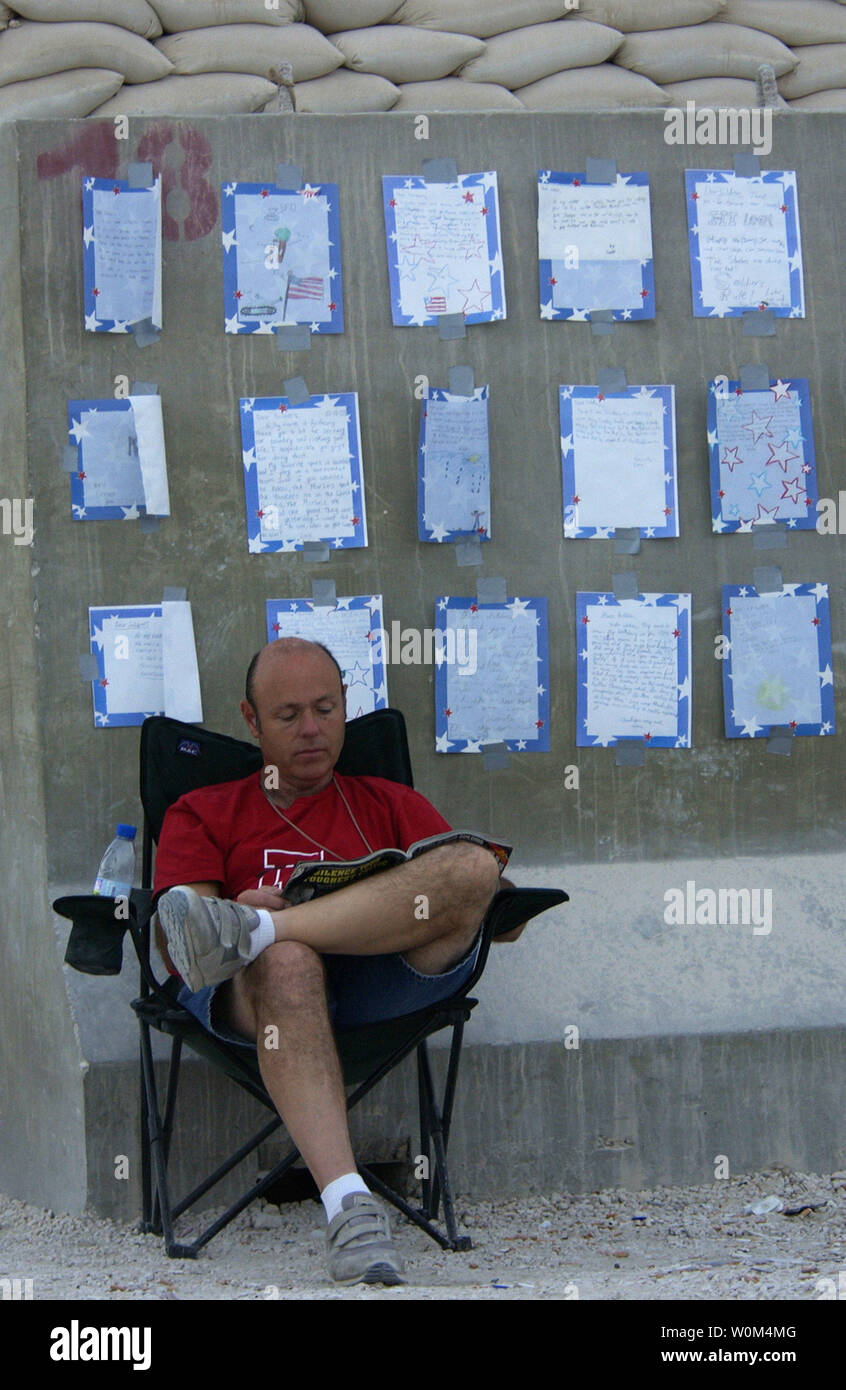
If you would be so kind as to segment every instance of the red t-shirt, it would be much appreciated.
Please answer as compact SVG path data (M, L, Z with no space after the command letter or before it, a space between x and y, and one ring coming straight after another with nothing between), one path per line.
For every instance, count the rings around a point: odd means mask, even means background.
M157 893L179 884L210 882L221 884L223 896L234 901L243 890L284 886L295 864L305 859L357 859L370 852L333 783L317 794L301 796L283 810L292 827L275 812L263 792L260 772L239 780L206 787L182 796L167 812L160 835L155 864L154 889ZM416 841L452 828L424 796L403 785L376 777L335 775L371 850L393 847L405 850ZM312 839L304 838L295 827L301 827Z

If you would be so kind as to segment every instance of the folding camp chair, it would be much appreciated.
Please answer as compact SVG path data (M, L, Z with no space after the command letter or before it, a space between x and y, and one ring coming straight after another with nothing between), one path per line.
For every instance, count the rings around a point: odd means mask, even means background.
M192 1257L242 1210L273 1186L300 1156L295 1147L188 1244L176 1240L173 1223L283 1124L262 1082L256 1054L214 1038L176 998L181 983L175 976L160 984L150 965L153 844L157 841L167 808L181 795L198 787L243 778L263 766L260 752L254 745L158 715L144 721L140 737L141 799L144 811L142 890L132 890L127 920L116 920L114 900L92 896L62 897L53 909L73 922L64 960L75 968L89 974L118 974L121 968L123 932L129 930L141 970L140 996L131 1003L140 1023L141 1094L142 1230L163 1234L168 1256ZM358 1166L368 1185L446 1249L469 1249L471 1239L458 1233L447 1161L447 1150L464 1025L477 1001L467 995L484 970L491 939L568 898L562 890L503 889L498 892L485 918L481 947L473 974L453 997L412 1014L338 1034L337 1041L350 1109L414 1049L417 1053L421 1165L423 1170L421 1207L415 1208L368 1167ZM182 1199L173 1202L168 1181L168 1159L176 1108L181 1055L183 1043L222 1071L272 1113L272 1118ZM370 774L413 786L404 718L398 710L379 710L349 722L338 770L341 774ZM426 1039L447 1026L453 1029L443 1096L436 1097ZM152 1028L172 1038L163 1108L154 1070L151 1036ZM446 1233L436 1226L442 1204Z

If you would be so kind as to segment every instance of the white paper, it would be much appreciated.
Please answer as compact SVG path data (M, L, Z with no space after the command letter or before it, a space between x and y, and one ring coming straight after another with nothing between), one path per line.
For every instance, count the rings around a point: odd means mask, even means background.
M456 652L472 652L469 633L476 632L476 670L472 673L456 663L447 666L447 688L449 709L449 736L451 740L474 739L484 743L537 738L538 700L538 630L533 612L514 615L511 610L494 609L472 612L468 609L446 609L447 629L468 629L468 636L456 639Z
M162 617L154 614L147 617L133 616L119 616L104 618L102 625L102 634L107 713L113 715L161 711L164 707L164 687L162 649Z
M655 737L675 736L678 728L678 639L672 635L678 624L677 607L652 607L636 601L623 601L618 605L590 605L590 622L584 625L588 651L587 671L586 734L591 737L642 736L648 732Z
M579 499L574 516L579 527L663 527L666 521L664 511L666 494L664 474L671 460L665 457L663 403L661 397L616 399L608 397L602 400L573 396L572 402L575 492Z
M813 595L798 595L788 598L778 595L755 597L733 597L731 601L731 645L732 701L735 722L745 724L754 720L758 725L819 724L822 720L817 629L815 625L816 601Z
M368 635L379 622L368 607L354 609L319 607L292 612L281 607L276 612L274 621L278 626L277 637L299 636L309 641L321 642L328 647L344 672L344 682L347 686L346 701L346 718L352 719L375 709L374 669L371 658L372 646ZM381 596L377 597L381 612ZM381 693L387 699L384 688Z
M82 438L85 506L90 507L130 507L144 504L145 497L143 477L139 458L133 410L91 410L81 411L80 423L84 431Z
M262 512L261 533L262 541L302 541L355 535L354 514L363 518L364 495L359 491L353 500L347 411L337 406L284 411L254 410L253 419L259 505Z
M642 308L642 263L652 258L649 188L644 185L626 185L620 182L611 186L542 183L538 187L538 221L539 259L551 262L552 304L556 308L574 307L617 310Z
M791 303L786 221L781 208L785 202L782 183L759 183L747 178L738 178L729 183L697 182L698 253L701 263L701 288L703 304L723 309L764 304L771 308L789 308Z
M465 202L466 189L461 186L429 184L424 188L394 190L396 239L394 247L399 268L400 288L400 311L405 315L428 317L435 313L483 313L491 310L491 275L485 218L480 215L479 202ZM483 187L475 185L469 190L477 199L483 196Z
M439 526L448 531L484 529L490 537L490 495L487 399L449 395L446 400L426 399L424 519L429 529Z
M161 397L156 394L129 396L134 418L139 460L143 486L143 500L148 515L169 516L170 510L164 439L164 433Z
M270 319L276 322L330 322L333 314L328 305L333 295L329 242L328 200L324 197L305 198L299 193L286 194L270 193L266 196L242 193L236 195L235 216L239 298L238 317L246 323Z
M161 216L160 183L159 179L150 190L121 191L117 196L111 190L97 189L93 190L95 284L98 292L96 313L99 320L111 319L130 324L150 317L156 327L161 327Z
M169 717L186 722L201 722L203 718L198 668L190 602L185 601L163 601L162 606L161 631L164 713Z

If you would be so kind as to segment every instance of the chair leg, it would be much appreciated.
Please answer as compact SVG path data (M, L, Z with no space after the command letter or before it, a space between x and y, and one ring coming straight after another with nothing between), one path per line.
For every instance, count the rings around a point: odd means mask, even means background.
M419 1106L420 1138L419 1157L423 1162L423 1172L421 1180L422 1190L422 1212L428 1220L434 1215L431 1203L432 1186L431 1173L431 1120L428 1099L424 1079L423 1063L421 1057L426 1048L425 1040L418 1045L417 1052L418 1065L417 1070Z
M172 1257L179 1256L193 1258L197 1254L190 1247L182 1245L174 1239L170 1196L168 1187L166 1143L159 1106L149 1027L142 1021L140 1030L142 1067L148 1124L147 1134L153 1177L153 1196L151 1229L163 1235L167 1254Z
M472 1240L467 1236L459 1236L447 1163L446 1144L448 1137L448 1127L445 1135L443 1120L435 1096L428 1051L424 1040L418 1051L418 1064L421 1083L425 1091L431 1138L435 1153L435 1170L430 1193L430 1210L423 1214L436 1217L442 1199L449 1247L454 1250L468 1250L472 1248ZM449 1093L444 1096L451 1106L454 1093L458 1054L454 1035L448 1078Z
M464 1027L463 1019L453 1024L453 1030L448 1068L446 1077L441 1115L444 1155L447 1149L454 1101L457 1083L458 1067L460 1059ZM437 1166L432 1183L431 1199L432 1209L428 1215L436 1215L440 1205L440 1174Z

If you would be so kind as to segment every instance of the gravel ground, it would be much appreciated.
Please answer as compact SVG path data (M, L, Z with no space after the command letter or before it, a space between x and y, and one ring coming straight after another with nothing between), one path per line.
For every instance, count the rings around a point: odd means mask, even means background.
M32 1279L33 1299L190 1300L228 1299L369 1300L676 1300L820 1300L846 1288L846 1172L826 1176L801 1174L778 1168L705 1186L661 1188L636 1193L617 1189L576 1196L561 1194L497 1202L458 1203L462 1227L473 1235L474 1248L468 1253L446 1253L397 1215L394 1225L408 1269L409 1285L393 1289L332 1286L325 1272L323 1209L313 1201L248 1210L206 1247L197 1260L168 1260L158 1238L107 1220L50 1213L0 1195L0 1277ZM784 1209L755 1215L745 1209L767 1197L778 1197ZM186 1216L178 1232L183 1239L193 1226Z

